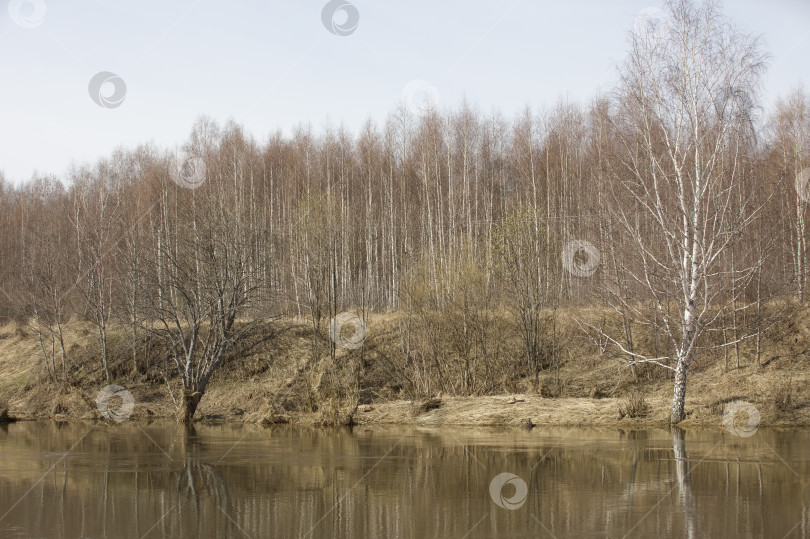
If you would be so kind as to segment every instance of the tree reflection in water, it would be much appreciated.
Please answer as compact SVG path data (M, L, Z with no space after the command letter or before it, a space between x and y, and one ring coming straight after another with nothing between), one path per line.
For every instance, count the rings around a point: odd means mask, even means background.
M196 525L197 536L209 535L226 538L235 523L230 516L231 506L227 485L215 466L202 461L200 456L204 453L204 445L193 426L189 426L184 429L183 445L185 450L184 466L177 475L176 488L177 496L176 505L181 521ZM211 529L212 522L217 529ZM190 528L184 527L186 534Z
M697 511L692 490L690 475L691 471L690 463L688 459L686 451L685 432L682 428L675 426L672 429L673 452L676 464L676 476L680 499L683 505L685 524L688 539L696 538L696 515Z
M240 427L200 425L187 431L174 425L139 426L135 424L60 426L49 423L21 423L0 431L0 512L0 537L114 537L118 538L275 537L466 537L470 539L498 536L554 536L703 537L782 537L799 523L800 534L809 528L804 477L810 477L810 462L806 457L810 442L805 431L760 431L752 438L733 437L724 431L573 429L536 429L530 432L504 429L357 428L350 430ZM518 477L528 485L524 503L510 510L494 503L490 489L493 479L505 471ZM502 491L507 499L517 491L507 484Z

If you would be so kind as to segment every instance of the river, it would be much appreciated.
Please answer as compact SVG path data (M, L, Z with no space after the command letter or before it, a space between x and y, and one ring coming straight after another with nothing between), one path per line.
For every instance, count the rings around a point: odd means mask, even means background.
M0 537L143 538L242 537L323 538L658 537L810 537L810 429L760 430L746 437L723 430L564 428L524 430L449 427L438 429L365 427L350 429L265 428L250 426L197 426L191 430L172 424L139 425L129 422L118 424L23 422L0 426Z

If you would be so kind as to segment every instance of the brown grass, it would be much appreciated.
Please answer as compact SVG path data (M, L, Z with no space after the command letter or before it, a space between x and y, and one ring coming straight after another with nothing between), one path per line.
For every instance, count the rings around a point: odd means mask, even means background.
M214 377L198 409L199 420L273 424L288 423L319 425L346 424L484 425L521 426L529 421L538 426L612 425L659 425L668 421L672 386L671 373L657 367L639 368L637 379L609 354L603 355L581 332L575 319L605 314L594 308L560 311L558 334L561 348L559 370L543 370L535 386L533 378L505 367L495 375L506 377L494 384L488 395L464 396L443 393L440 405L417 408L431 396L410 392L407 379L411 374L403 362L399 329L406 315L400 311L370 316L365 352L338 350L333 361L328 354L329 337L320 335L321 360L311 360L311 329L306 320L284 320L262 328ZM787 317L763 336L761 365L756 364L751 345L744 345L740 369L723 370L722 353L704 354L689 378L686 425L720 425L723 405L734 398L750 401L761 411L761 425L810 425L810 314L801 313ZM10 414L21 418L100 419L94 404L97 392L106 384L98 367L97 337L91 324L73 321L67 326L67 340L73 362L70 383L55 385L44 375L41 354L32 328L11 323L0 326L0 401L5 400ZM179 382L170 361L165 368L159 346L145 346L139 361L150 366L133 374L127 346L115 345L114 382L131 390L137 404L131 418L137 421L174 420L176 409L171 395L179 399ZM514 335L501 335L501 363L521 365L520 348L513 343ZM115 342L126 342L126 331L121 331ZM640 334L639 341L651 340Z

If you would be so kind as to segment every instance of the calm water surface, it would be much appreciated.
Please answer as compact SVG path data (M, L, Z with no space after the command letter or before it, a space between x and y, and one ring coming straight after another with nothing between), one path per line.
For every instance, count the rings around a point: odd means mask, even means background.
M532 431L475 429L357 428L350 430L201 426L189 431L171 424L158 426L33 423L5 425L0 432L0 537L142 538L243 537L375 538L594 537L810 537L810 430L760 431L747 439L722 431L582 429L536 429Z

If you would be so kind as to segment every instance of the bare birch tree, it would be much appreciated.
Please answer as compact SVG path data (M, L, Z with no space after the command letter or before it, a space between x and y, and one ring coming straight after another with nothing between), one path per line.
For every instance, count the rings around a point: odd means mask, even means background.
M786 179L794 179L795 189L785 189L792 207L791 216L792 232L791 237L796 296L800 303L804 301L808 270L806 266L807 250L807 207L810 202L810 174L804 172L810 164L810 97L802 90L796 90L786 99L778 101L771 126L774 148L779 156L779 170Z
M613 210L634 251L636 264L626 268L645 301L635 304L652 306L637 316L659 326L669 340L671 353L655 358L633 352L638 361L653 362L676 371L670 421L677 424L684 419L687 379L701 334L722 316L728 291L723 288L719 264L725 251L739 239L758 211L745 189L751 174L740 164L748 148L751 102L766 62L757 39L741 33L724 19L718 2L711 0L699 4L690 0L670 0L666 5L668 22L641 28L631 36L631 52L621 68L615 121L621 148L617 155L616 190Z

